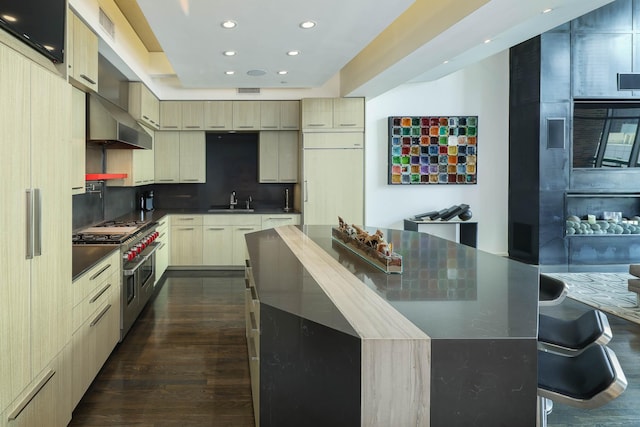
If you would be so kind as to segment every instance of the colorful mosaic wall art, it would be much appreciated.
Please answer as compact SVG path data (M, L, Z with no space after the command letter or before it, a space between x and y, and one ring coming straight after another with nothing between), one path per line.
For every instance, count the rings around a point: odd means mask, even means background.
M478 116L393 116L388 118L389 140L389 167L388 184L477 184L477 142Z

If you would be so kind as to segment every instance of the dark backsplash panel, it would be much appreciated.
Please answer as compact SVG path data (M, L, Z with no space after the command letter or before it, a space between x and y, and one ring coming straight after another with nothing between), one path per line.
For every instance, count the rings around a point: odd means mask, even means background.
M158 184L151 186L154 190L154 206L163 209L179 208L190 209L207 209L214 205L225 206L229 204L231 191L236 191L239 207L244 207L247 199L250 195L253 200L251 207L256 208L279 208L284 207L284 192L287 187L293 196L293 184L262 184L258 182L258 133L207 133L206 140L206 154L207 158L206 183L202 184ZM294 201L290 198L290 207Z
M239 207L243 208L249 195L253 200L251 207L258 209L278 209L284 207L284 193L287 188L290 195L289 206L294 206L293 191L294 184L262 184L258 182L258 133L207 133L206 147L207 165L205 184L157 184L140 187L106 187L101 191L73 196L73 229L75 230L119 217L137 210L139 195L148 190L154 190L154 206L158 209L208 209L213 205L228 206L231 191L236 191ZM102 153L97 148L91 158L97 166L101 161ZM91 172L101 172L103 167L97 167Z

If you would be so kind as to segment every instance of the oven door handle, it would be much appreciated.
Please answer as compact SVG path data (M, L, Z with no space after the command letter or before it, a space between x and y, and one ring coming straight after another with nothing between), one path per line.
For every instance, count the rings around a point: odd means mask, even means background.
M142 257L133 267L129 268L124 268L123 271L124 276L130 276L134 275L141 265L146 262L146 257Z
M144 251L141 255L143 256L145 261L149 259L159 248L159 247L158 243L152 243L146 248L150 249L148 251Z

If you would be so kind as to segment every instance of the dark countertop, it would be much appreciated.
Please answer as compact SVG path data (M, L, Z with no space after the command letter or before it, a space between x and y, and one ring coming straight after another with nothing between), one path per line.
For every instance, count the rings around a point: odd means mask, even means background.
M393 243L394 251L402 255L404 272L400 274L387 274L379 270L333 241L331 237L331 226L300 226L307 236L408 319L433 339L505 339L518 338L537 339L538 295L538 268L424 233L387 229L382 229L387 241ZM251 262L260 300L277 308L342 331L353 334L352 330L313 278L273 229L246 235ZM376 228L366 227L369 232L375 232Z
M206 210L190 209L156 209L152 211L136 211L113 219L118 220L130 220L157 221L169 214L217 215L228 214L250 215L277 214L300 214L300 212L285 212L281 209L273 208L275 209L257 209L252 212L243 213L239 208L240 213L231 211L211 213ZM72 245L72 280L75 280L82 274L109 254L113 250L119 249L119 246L105 245Z
M75 280L92 267L103 259L110 255L115 251L119 251L119 245L72 245L72 280Z

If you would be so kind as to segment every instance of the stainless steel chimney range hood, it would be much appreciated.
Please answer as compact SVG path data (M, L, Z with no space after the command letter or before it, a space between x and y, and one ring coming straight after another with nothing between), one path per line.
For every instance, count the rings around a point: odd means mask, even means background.
M127 112L118 106L103 98L95 94L90 94L88 98L88 142L98 144L102 144L109 149L152 149L152 138L136 120Z

